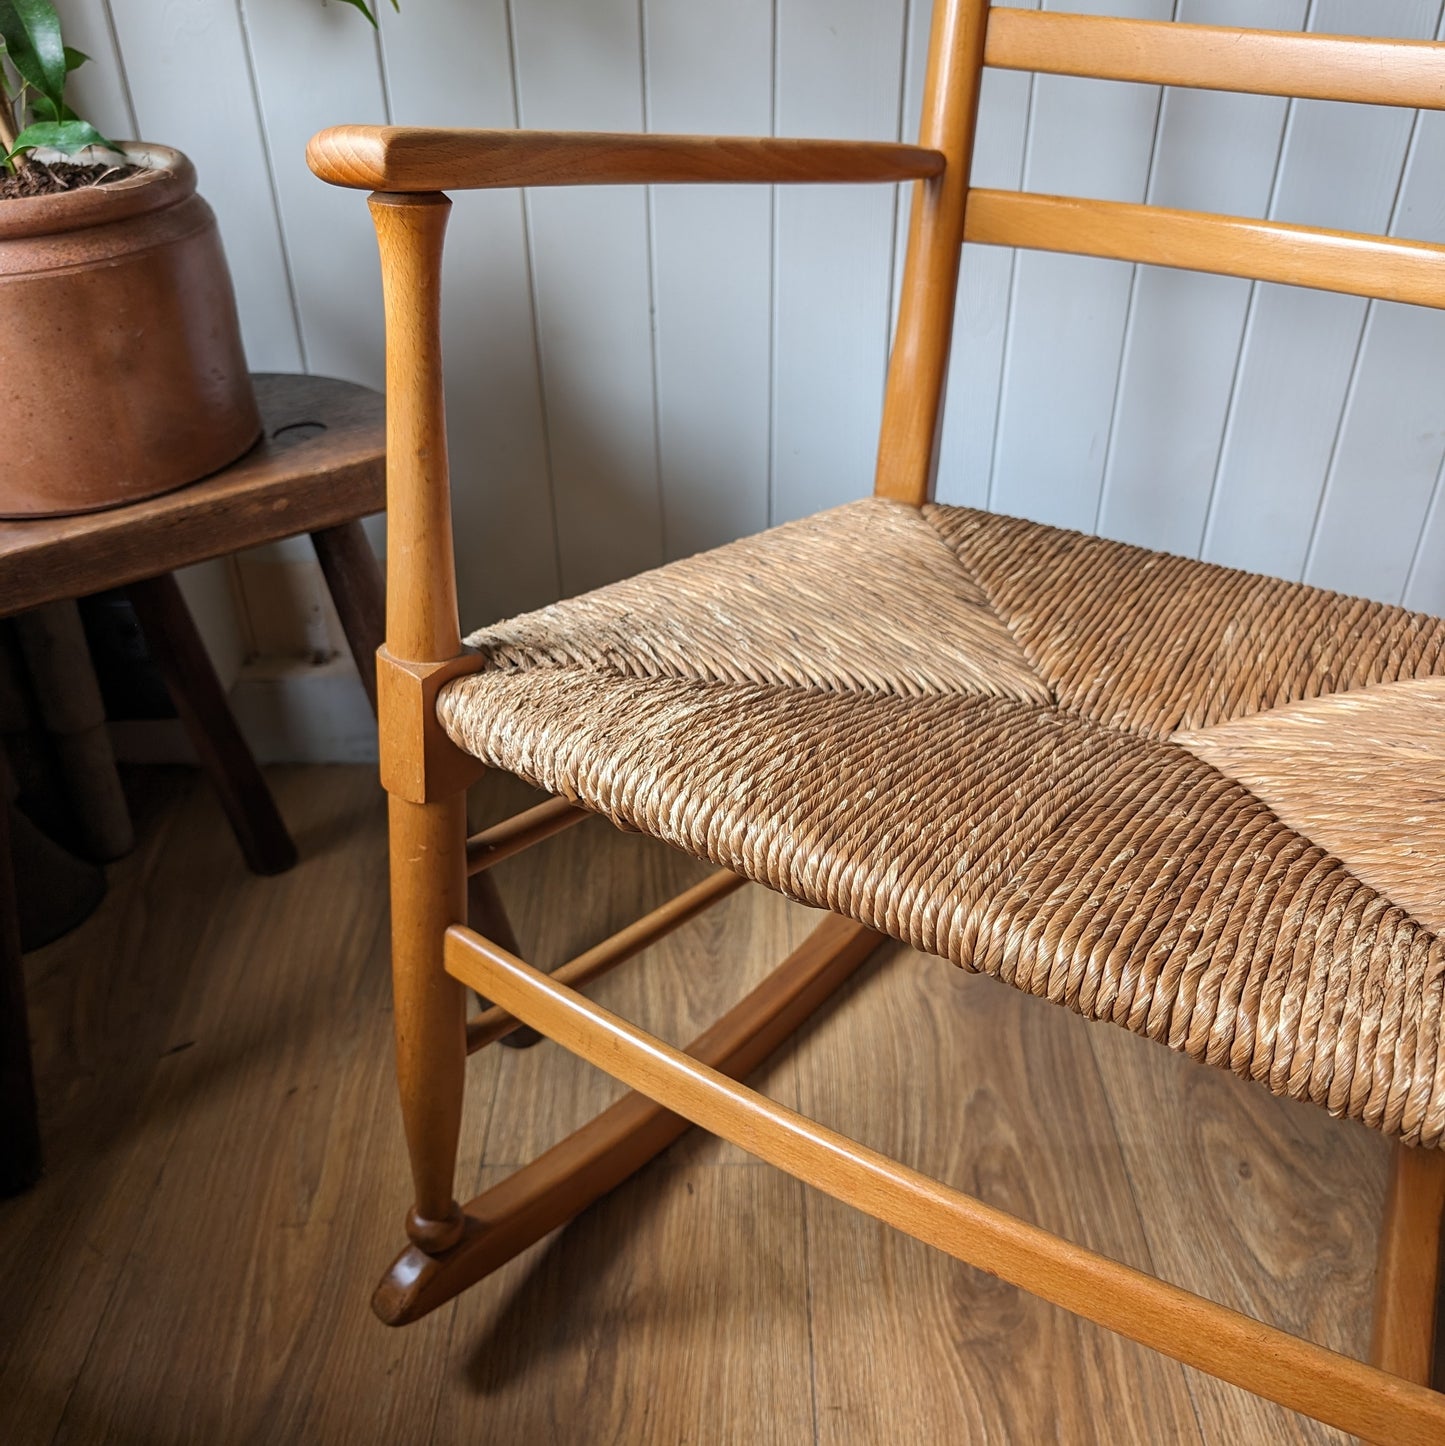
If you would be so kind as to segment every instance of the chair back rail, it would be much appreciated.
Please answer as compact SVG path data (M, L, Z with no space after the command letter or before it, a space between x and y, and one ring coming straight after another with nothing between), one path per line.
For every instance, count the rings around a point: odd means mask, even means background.
M987 30L984 64L999 68L1196 88L1445 110L1445 49L1433 41L1361 38L1095 16L998 7L993 11Z
M1445 246L1161 207L995 190L971 191L965 228L965 241L1117 259L1287 284L1435 307L1445 307Z
M981 71L983 66L1108 80L1445 110L1445 43L1244 29L993 7L988 0L938 0L923 105L922 140L949 157L944 175L917 184L878 457L875 493L920 505L931 496L962 241L1084 255L1298 285L1385 300L1445 307L1445 247L1418 241L1134 204L968 187L961 183L970 159Z

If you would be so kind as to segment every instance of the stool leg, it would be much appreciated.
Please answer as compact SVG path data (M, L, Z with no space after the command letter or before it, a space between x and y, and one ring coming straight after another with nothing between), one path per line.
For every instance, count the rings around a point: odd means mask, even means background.
M296 863L297 853L264 779L230 709L224 692L173 575L163 575L131 585L127 590L151 652L190 739L215 788L250 870L266 876L286 871Z
M1395 1145L1381 1238L1370 1361L1381 1369L1421 1385L1431 1385L1440 1280L1441 1219L1445 1219L1445 1153L1437 1149L1421 1149Z
M317 557L372 709L376 711L375 656L384 638L385 607L383 578L361 523L355 520L311 533Z
M9 807L6 788L0 786L0 1195L12 1195L28 1188L40 1177L42 1160L16 902L9 844Z

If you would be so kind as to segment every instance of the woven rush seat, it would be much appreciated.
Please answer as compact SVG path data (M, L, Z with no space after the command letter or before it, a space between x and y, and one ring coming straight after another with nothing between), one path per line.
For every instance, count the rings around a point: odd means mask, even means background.
M811 905L830 909L927 951L1406 1139L1433 1146L1445 1130L1445 1051L1441 1047L1445 909L1445 784L1439 716L1445 693L1445 624L1420 614L987 513L869 498L474 633L484 669L442 689L437 714L452 740L479 759Z

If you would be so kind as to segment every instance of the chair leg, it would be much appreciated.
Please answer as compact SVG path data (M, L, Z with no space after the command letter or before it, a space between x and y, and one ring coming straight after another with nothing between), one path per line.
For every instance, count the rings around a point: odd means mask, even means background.
M190 739L216 791L250 869L261 876L285 872L297 862L296 850L264 779L230 709L224 691L173 575L166 574L130 585L127 591L151 652Z
M466 912L465 798L461 792L433 803L413 803L392 794L389 801L392 915L392 956L398 1086L415 1191L414 1206L405 1223L412 1243L427 1256L444 1251L458 1242L465 1221L453 1193L461 1120L466 1057L464 988L443 969L443 932Z
M1394 1375L1428 1386L1432 1379L1439 1293L1442 1220L1445 1216L1445 1152L1395 1146L1381 1237L1370 1362Z
M374 713L377 707L375 656L384 639L385 610L384 585L379 566L360 522L354 520L310 534L325 580Z

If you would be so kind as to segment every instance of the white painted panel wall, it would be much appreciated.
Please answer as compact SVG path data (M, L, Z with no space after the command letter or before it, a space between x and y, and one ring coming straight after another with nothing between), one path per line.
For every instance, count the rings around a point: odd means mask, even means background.
M988 496L991 508L1055 524L1092 530L1105 463L1133 270L1121 262L1024 252L1015 261L999 414ZM1032 90L1023 179L1025 190L1136 202L1145 199L1162 93L1158 87L1114 84L1072 77L1038 76ZM1150 20L1170 19L1172 0L1070 0L1070 5L1046 4L1044 8L1123 14Z
M867 491L909 198L889 188L697 188L460 195L451 222L445 338L464 621L475 624ZM73 40L97 58L76 80L77 99L106 128L179 144L194 156L228 244L252 364L381 381L381 313L374 242L362 198L323 187L304 169L304 141L319 126L345 120L894 137L915 129L929 17L927 0L410 0L377 37L349 7L312 0L59 0ZM968 247L938 477L939 495L1445 611L1445 317L1245 282ZM1445 118L997 73L985 83L976 180L1445 238ZM1439 0L1047 0L1046 7L1197 21L1418 36L1442 33ZM304 547L280 559L309 567Z
M1135 269L1099 511L1099 530L1142 545L1194 555L1200 548L1252 286L1239 279L1144 267ZM1277 174L1287 103L1277 98L1174 89L1165 94L1147 200L1154 204L1240 215L1265 215ZM1307 0L1181 0L1179 18L1188 22L1299 29L1306 18Z
M772 249L774 197L769 188L655 187L651 196L658 443L664 555L672 559L766 527L768 520L772 370ZM647 124L652 131L678 133L767 134L773 122L773 0L737 0L727 5L700 5L697 0L652 0L644 13Z
M1445 312L1377 302L1369 311L1304 573L1310 581L1326 578L1336 587L1368 595L1395 596L1404 588L1445 455L1440 403L1445 394ZM1445 114L1433 113L1419 116L1392 227L1398 234L1445 243L1445 196L1439 180L1445 173ZM1445 575L1438 553L1426 565ZM1437 598L1445 576L1435 580Z
M776 202L772 520L787 520L866 493L871 488L890 325L897 195L895 187L781 187ZM907 10L903 0L776 0L775 129L784 136L896 139L900 131Z
M562 590L577 593L662 561L662 523L657 462L648 203L643 188L537 189L528 199ZM642 40L637 0L521 0L512 7L520 124L537 128L632 131L643 129Z
M553 600L560 590L525 213L520 192L459 192L454 198L444 265L443 345L447 371L449 436L456 535L466 541L458 591L463 618L493 618ZM387 25L384 34L385 69L392 111L397 120L498 127L517 125L507 0L470 0L466 6L417 5L407 14L407 25Z
M1363 300L1273 285L1255 288L1204 543L1204 555L1214 561L1295 577L1302 572L1350 381L1360 350L1367 307ZM1278 219L1355 231L1383 231L1390 226L1415 117L1409 111L1304 101L1292 105L1271 212ZM1328 31L1367 20L1376 33L1413 38L1433 36L1442 10L1437 0L1401 0L1363 15L1359 0L1317 0L1313 28Z

